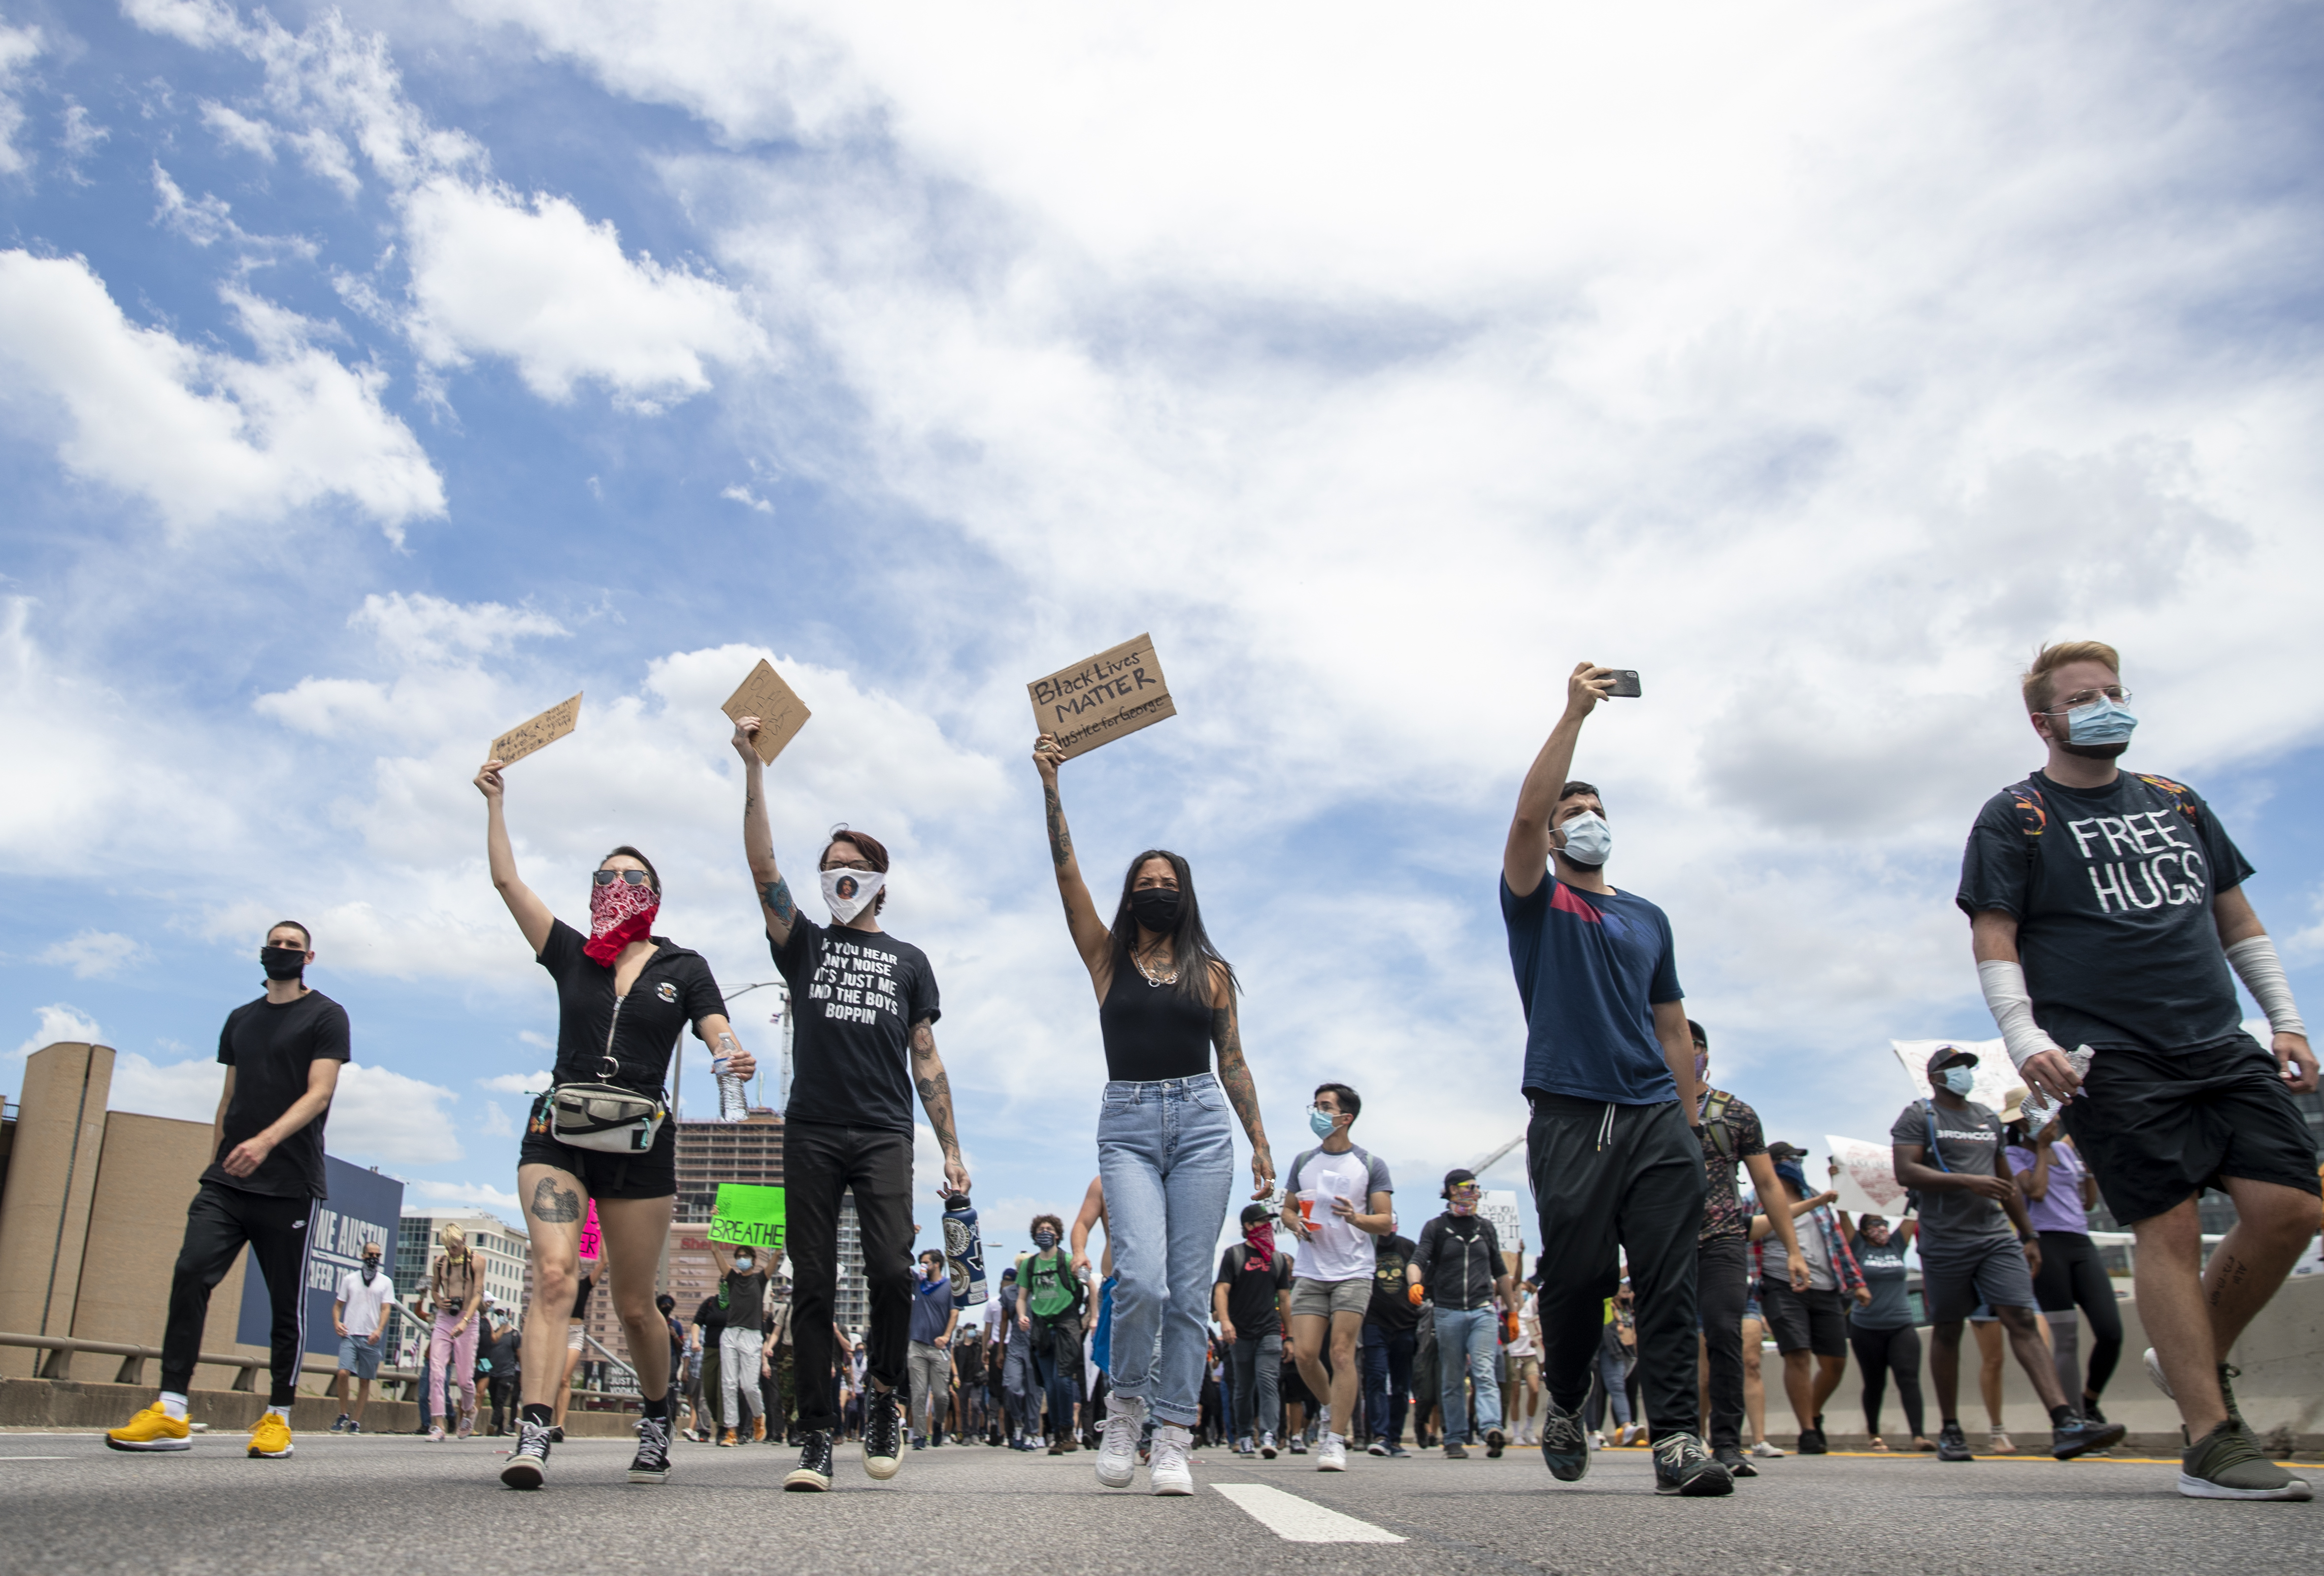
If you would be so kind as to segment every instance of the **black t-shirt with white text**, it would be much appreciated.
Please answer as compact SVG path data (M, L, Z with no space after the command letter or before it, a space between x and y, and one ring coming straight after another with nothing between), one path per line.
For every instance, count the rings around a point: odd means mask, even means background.
M327 1105L306 1126L284 1138L249 1176L235 1177L224 1171L223 1161L235 1147L274 1124L309 1089L311 1064L318 1059L351 1060L351 1025L344 1008L323 993L312 990L291 1002L276 1005L261 997L233 1010L222 1029L217 1060L233 1068L234 1092L226 1109L219 1147L200 1180L265 1196L327 1198L324 1157Z
M2167 779L2123 773L2103 789L2066 788L2039 773L1989 799L1976 819L1965 851L1957 904L1967 914L1998 909L2018 917L2018 946L2036 1022L2062 1046L2130 1046L2165 1050L2212 1044L2237 1032L2243 1016L2211 911L2216 895L2241 885L2254 871L2199 796Z
M792 1002L794 1072L786 1120L912 1133L912 1087L908 1071L909 1034L914 1025L940 1017L938 993L931 965L922 950L885 933L817 925L802 916L795 920L786 943L769 943L773 958L789 988Z

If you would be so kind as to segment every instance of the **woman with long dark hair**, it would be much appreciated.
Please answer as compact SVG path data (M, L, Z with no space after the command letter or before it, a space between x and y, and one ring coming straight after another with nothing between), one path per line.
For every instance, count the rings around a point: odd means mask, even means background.
M539 962L557 983L560 1011L552 1087L534 1101L518 1156L519 1196L529 1234L535 1309L568 1307L580 1291L578 1241L591 1200L596 1202L603 1259L641 1395L639 1447L627 1476L633 1484L665 1481L671 1427L669 1332L654 1304L654 1290L670 1226L676 1186L675 1139L663 1086L680 1033L687 1025L744 1080L755 1064L737 1043L707 961L650 930L662 899L658 874L639 850L624 844L604 857L593 875L587 936L558 919L519 876L504 817L503 761L487 761L474 780L488 805L487 849L491 878ZM562 1327L553 1315L525 1321L521 1420L502 1480L515 1489L540 1488L551 1442L553 1387L566 1369Z
M1080 871L1062 808L1057 775L1065 756L1055 735L1042 733L1033 757L1044 788L1050 849L1069 929L1097 996L1108 1074L1098 1131L1100 1163L1116 1274L1109 1369L1111 1388L1096 1471L1102 1485L1126 1488L1134 1478L1139 1434L1149 1418L1155 1424L1148 1480L1157 1495L1191 1495L1194 1487L1188 1461L1205 1361L1212 1259L1234 1184L1231 1104L1250 1142L1254 1199L1270 1196L1276 1175L1235 1018L1238 980L1206 936L1187 861L1174 853L1151 849L1130 860L1111 925L1101 917Z

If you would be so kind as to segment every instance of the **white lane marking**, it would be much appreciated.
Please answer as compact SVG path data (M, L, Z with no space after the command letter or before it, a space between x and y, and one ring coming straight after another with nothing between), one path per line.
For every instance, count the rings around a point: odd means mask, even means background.
M1214 1489L1286 1542L1314 1544L1337 1543L1400 1544L1407 1541L1400 1535L1268 1486L1250 1484L1213 1484Z
M60 1455L9 1455L0 1454L0 1461L63 1461L76 1458Z

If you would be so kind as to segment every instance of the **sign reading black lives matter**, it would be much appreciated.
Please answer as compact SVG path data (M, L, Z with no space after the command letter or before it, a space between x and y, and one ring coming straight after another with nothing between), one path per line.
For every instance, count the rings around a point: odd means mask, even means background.
M1068 760L1176 714L1149 636L1143 634L1065 669L1028 685L1039 731L1055 734Z
M583 695L577 694L493 741L488 758L508 765L572 733L576 725Z

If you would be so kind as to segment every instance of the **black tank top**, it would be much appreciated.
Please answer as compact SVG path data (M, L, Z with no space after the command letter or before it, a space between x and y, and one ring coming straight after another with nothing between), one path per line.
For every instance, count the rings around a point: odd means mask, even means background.
M1132 959L1117 954L1111 987L1099 1012L1110 1080L1148 1082L1196 1077L1210 1071L1212 1009L1206 1000L1192 997L1173 984L1157 986L1149 982Z

